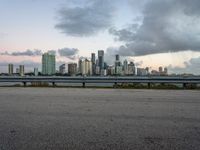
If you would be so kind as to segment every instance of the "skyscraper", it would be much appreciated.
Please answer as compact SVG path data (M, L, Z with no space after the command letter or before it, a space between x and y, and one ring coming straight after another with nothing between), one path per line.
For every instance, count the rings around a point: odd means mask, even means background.
M123 65L124 75L128 75L128 61L126 60L125 59Z
M115 74L117 75L121 75L122 73L122 67L119 57L118 53L116 56L115 54L116 59L115 60Z
M120 60L119 55L120 54L115 55L116 57L116 61L119 61Z
M16 73L19 74L19 68L16 68Z
M163 67L160 66L159 69L159 73L162 73L163 71Z
M19 72L20 76L24 76L25 71L24 70L24 65L20 65L19 68Z
M103 50L99 50L98 53L98 65L100 69L100 70L104 70L104 51Z
M91 61L88 60L88 59L84 59L86 60L83 60L81 64L82 72L81 71L82 75L92 75L92 65Z
M34 68L34 76L38 76L39 72L38 73L38 68Z
M77 64L75 63L72 63L68 64L68 73L72 76L76 75L77 71Z
M42 74L45 75L54 75L55 73L56 63L55 65L56 60L55 59L55 55L54 54L44 53L42 56Z
M79 58L78 65L78 73L82 73L82 58Z
M166 66L164 69L164 74L167 75L168 73L168 68Z
M8 74L11 75L13 74L13 68L14 70L13 64L9 64L8 67Z
M96 64L95 53L92 53L91 55L92 69L92 75L94 75L96 71Z
M135 69L135 64L132 62L131 61L129 65L128 63L128 75L135 75L136 67Z

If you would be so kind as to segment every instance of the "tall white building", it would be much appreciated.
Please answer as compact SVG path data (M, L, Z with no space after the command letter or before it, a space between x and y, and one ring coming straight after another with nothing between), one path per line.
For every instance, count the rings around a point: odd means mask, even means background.
M24 65L20 65L19 68L19 72L20 76L24 76L25 72Z
M82 75L92 75L92 62L87 59L86 59L82 61L81 66L81 70L82 72L81 71Z
M39 73L38 68L34 68L34 76L38 76Z

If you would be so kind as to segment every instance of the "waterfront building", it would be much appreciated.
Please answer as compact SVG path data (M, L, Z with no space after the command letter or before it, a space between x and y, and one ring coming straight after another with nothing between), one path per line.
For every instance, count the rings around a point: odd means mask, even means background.
M98 65L100 68L100 70L104 69L104 51L103 50L99 50L98 53Z
M107 76L108 75L112 76L115 75L115 66L108 66L107 72Z
M106 69L101 69L100 74L102 76L106 76L107 74L107 73Z
M8 64L8 73L9 75L13 75L13 72L14 68L13 64Z
M115 61L120 61L120 57L118 53L116 56L115 54L115 59L116 57Z
M81 74L84 75L88 75L88 76L92 75L92 62L87 59L86 59L82 61L81 66L81 70L82 70Z
M38 68L34 68L34 76L38 76L39 73Z
M128 62L129 61L125 60L124 59L123 66L124 75L128 75Z
M82 62L82 58L79 58L78 65L78 73L82 73L82 66L81 68Z
M16 68L16 73L19 74L19 68Z
M20 76L24 76L25 72L24 65L20 65L19 68L19 72Z
M65 64L63 64L59 66L59 73L63 75L66 73L67 73L67 65Z
M77 73L77 64L75 63L69 63L68 66L68 72L71 76L75 76Z
M115 74L118 75L122 75L122 65L121 64L119 55L117 55L119 54L115 55Z
M168 68L166 66L164 69L164 74L167 75L168 75Z
M128 75L135 75L136 67L135 69L135 64L132 62L131 61L129 65L128 63Z
M123 73L122 66L115 66L115 74L118 75L122 75Z
M137 75L140 76L144 76L148 75L148 72L146 68L137 68Z
M149 70L151 69L148 67L144 68L146 69L148 76L150 74Z
M161 74L156 70L152 70L151 73L151 75L156 76Z
M95 75L96 68L96 64L95 53L92 53L91 55L92 69L92 75Z
M42 56L42 74L45 75L54 75L56 72L56 62L55 55L53 54L48 53L44 53Z
M98 75L100 75L100 67L98 66L96 66L95 74Z
M163 76L167 76L168 74L168 70L165 66L164 70L163 67L159 67L157 72L157 70L152 70L151 73L152 75Z
M163 72L163 67L160 66L159 69L159 73L162 74Z

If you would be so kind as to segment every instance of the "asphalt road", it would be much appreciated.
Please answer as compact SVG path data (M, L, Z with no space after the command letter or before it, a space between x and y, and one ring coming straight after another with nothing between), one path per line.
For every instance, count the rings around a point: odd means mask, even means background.
M137 150L200 150L200 91L182 90L133 90L129 89L125 90L121 89L86 89L64 88L0 88L0 150L91 150L126 150L130 149Z

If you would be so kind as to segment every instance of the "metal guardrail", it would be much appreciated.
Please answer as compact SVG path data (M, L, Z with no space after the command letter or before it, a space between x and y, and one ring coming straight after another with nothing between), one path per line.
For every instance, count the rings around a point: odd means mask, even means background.
M51 76L26 76L22 77L18 76L0 76L0 82L6 82L13 83L11 82L19 83L23 83L25 87L26 83L41 82L51 83L54 85L57 83L82 83L84 87L86 83L111 83L115 84L120 83L147 83L149 87L151 83L168 83L183 84L184 87L187 84L200 84L200 76L179 77L175 76L134 76L128 77L130 76L124 77L83 77L79 76L75 77L71 77Z

